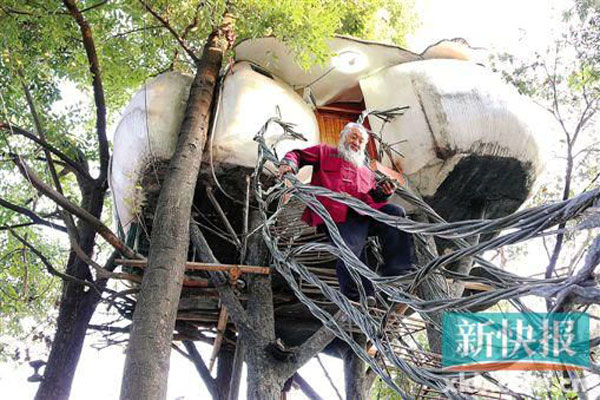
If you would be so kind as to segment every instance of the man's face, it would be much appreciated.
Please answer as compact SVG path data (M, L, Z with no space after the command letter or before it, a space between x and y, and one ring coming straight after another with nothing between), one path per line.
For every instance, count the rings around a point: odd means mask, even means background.
M355 152L363 151L365 144L364 138L360 131L356 128L351 128L350 132L345 136L345 145Z

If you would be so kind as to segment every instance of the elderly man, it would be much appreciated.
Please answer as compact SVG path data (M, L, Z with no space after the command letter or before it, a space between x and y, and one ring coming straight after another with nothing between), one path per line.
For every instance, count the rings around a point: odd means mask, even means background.
M286 153L279 170L280 177L289 172L296 173L301 166L312 165L314 169L311 184L324 187L336 192L344 192L359 199L371 207L390 215L405 216L404 209L387 201L394 191L396 185L388 179L376 184L374 172L366 165L365 150L368 139L368 133L362 125L355 123L348 123L341 132L338 148L322 144L302 150L294 150ZM356 256L365 261L364 247L368 236L375 235L379 238L383 252L384 264L381 273L385 276L394 276L406 273L410 270L413 257L413 245L409 234L360 214L343 204L326 197L318 196L318 200L323 204L336 224L343 239ZM358 291L350 274L342 261L338 259L336 271L342 293L352 300L358 300ZM324 229L329 236L321 217L308 208L304 212L302 219L309 224ZM362 285L366 293L368 305L374 305L375 301L373 284L362 276Z

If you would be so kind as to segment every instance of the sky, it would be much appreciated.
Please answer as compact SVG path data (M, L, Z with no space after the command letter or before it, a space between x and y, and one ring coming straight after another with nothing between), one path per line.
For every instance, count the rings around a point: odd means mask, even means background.
M408 38L408 48L418 53L430 45L442 39L462 37L475 47L508 51L518 55L542 49L550 41L561 10L568 1L562 0L415 0L422 23L415 33ZM76 373L71 396L71 400L101 400L118 398L120 382L124 361L123 348L115 346L99 351L91 347L97 339L88 338ZM192 365L180 355L173 351L167 399L171 400L208 398L206 390ZM37 385L26 382L26 378L31 375L32 369L26 365L17 368L9 364L0 364L0 391L6 399L32 399ZM299 373L317 389L325 399L337 398L317 362L313 359ZM324 360L329 373L343 393L343 375L341 361L325 356ZM201 350L206 359L210 353L210 347L202 344ZM293 391L289 399L305 399L301 393ZM240 399L245 399L244 386L241 391Z
M415 0L422 24L415 33L407 38L409 50L420 52L430 45L440 40L459 37L466 39L471 46L492 49L506 50L518 54L530 52L534 49L543 49L551 37L561 12L570 2L566 0L506 0L502 1L488 0Z

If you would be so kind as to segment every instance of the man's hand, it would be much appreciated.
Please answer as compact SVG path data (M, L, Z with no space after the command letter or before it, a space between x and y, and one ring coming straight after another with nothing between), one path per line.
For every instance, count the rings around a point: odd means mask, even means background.
M381 182L380 182L378 186L379 186L384 195L389 196L394 193L394 192L397 187L396 182L389 179L386 179Z
M292 173L294 172L293 167L288 164L282 163L279 168L278 175L280 179L287 173Z

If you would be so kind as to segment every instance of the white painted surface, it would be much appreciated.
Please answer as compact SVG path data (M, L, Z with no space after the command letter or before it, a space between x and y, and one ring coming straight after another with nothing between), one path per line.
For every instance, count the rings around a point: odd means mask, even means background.
M126 232L133 221L136 213L143 201L143 191L136 186L142 173L150 164L152 160L162 160L170 158L175 150L177 135L184 113L192 77L177 73L171 72L159 76L137 92L123 112L121 120L115 131L113 139L113 153L111 161L110 184L114 199L117 216Z
M358 80L362 77L389 66L421 59L419 55L397 46L339 36L330 40L328 44L334 56L321 65L316 65L307 70L302 69L296 62L294 55L282 42L272 37L262 38L243 41L235 47L236 60L250 60L278 76L295 88L310 86L318 106L334 102L346 101L358 102L362 99L358 89ZM346 58L351 60L350 54L355 55L355 61L350 65L342 65ZM336 59L339 54L343 56Z
M168 160L175 151L177 136L184 113L192 77L172 72L158 77L136 93L123 113L122 119L115 131L110 184L113 193L117 215L126 233L144 202L144 193L138 182L152 160ZM319 129L314 113L301 97L282 81L270 78L252 70L248 63L237 63L224 81L223 94L212 143L214 163L224 162L254 168L257 160L257 143L252 139L268 118L276 115L276 106L280 109L282 120L296 124L295 129L307 138L307 142L285 139L276 144L276 149L281 158L288 150L316 145L319 140ZM283 132L278 126L273 126L264 136L269 145L279 140Z
M530 173L534 179L541 171L545 139L556 126L545 111L520 95L511 87L482 67L467 61L451 60L426 60L394 66L361 80L361 88L364 94L367 108L381 110L407 105L411 108L403 115L385 126L383 133L384 140L389 143L407 140L394 148L405 154L404 158L394 157L424 196L431 196L460 159L470 154L493 155L510 157L532 165ZM375 132L380 132L381 120L371 118L370 122ZM443 159L436 157L436 147L453 155ZM384 165L391 165L390 160L386 158Z
M258 145L253 139L255 135L270 117L276 116L276 108L280 109L282 120L296 124L294 130L306 136L307 142L296 140L286 139L279 141L276 147L277 153L281 158L289 150L311 146L319 143L319 130L317 121L313 111L289 85L277 78L271 78L253 70L247 62L236 63L231 72L224 81L222 98L214 132L213 153L215 161L229 163L253 168L256 164ZM265 135L266 144L270 145L278 141L284 131L278 126L273 123Z
M424 196L431 196L460 160L467 155L476 154L512 157L534 167L528 169L533 182L542 168L541 154L545 154L543 147L555 126L545 112L482 67L467 61L434 59L394 65L359 81L367 108L381 110L409 104L410 109L385 127L383 138L388 143L407 141L395 147L406 156L395 159ZM143 191L138 182L152 159L169 159L175 149L176 137L183 115L191 78L177 73L169 73L159 77L137 93L123 113L123 117L115 132L111 182L119 219L126 230L144 201ZM289 139L278 142L276 149L280 158L290 149L310 146L319 143L319 128L313 111L291 87L277 77L270 77L256 71L246 62L238 62L232 69L225 80L211 147L214 161L249 167L255 167L258 147L252 138L268 118L274 116L278 106L284 121L295 123L297 131L305 135L307 142ZM282 130L274 125L265 136L268 144L275 143L281 136ZM370 119L371 126L379 132L380 120ZM436 147L449 155L441 158L436 155ZM384 165L391 166L390 159L384 159Z

